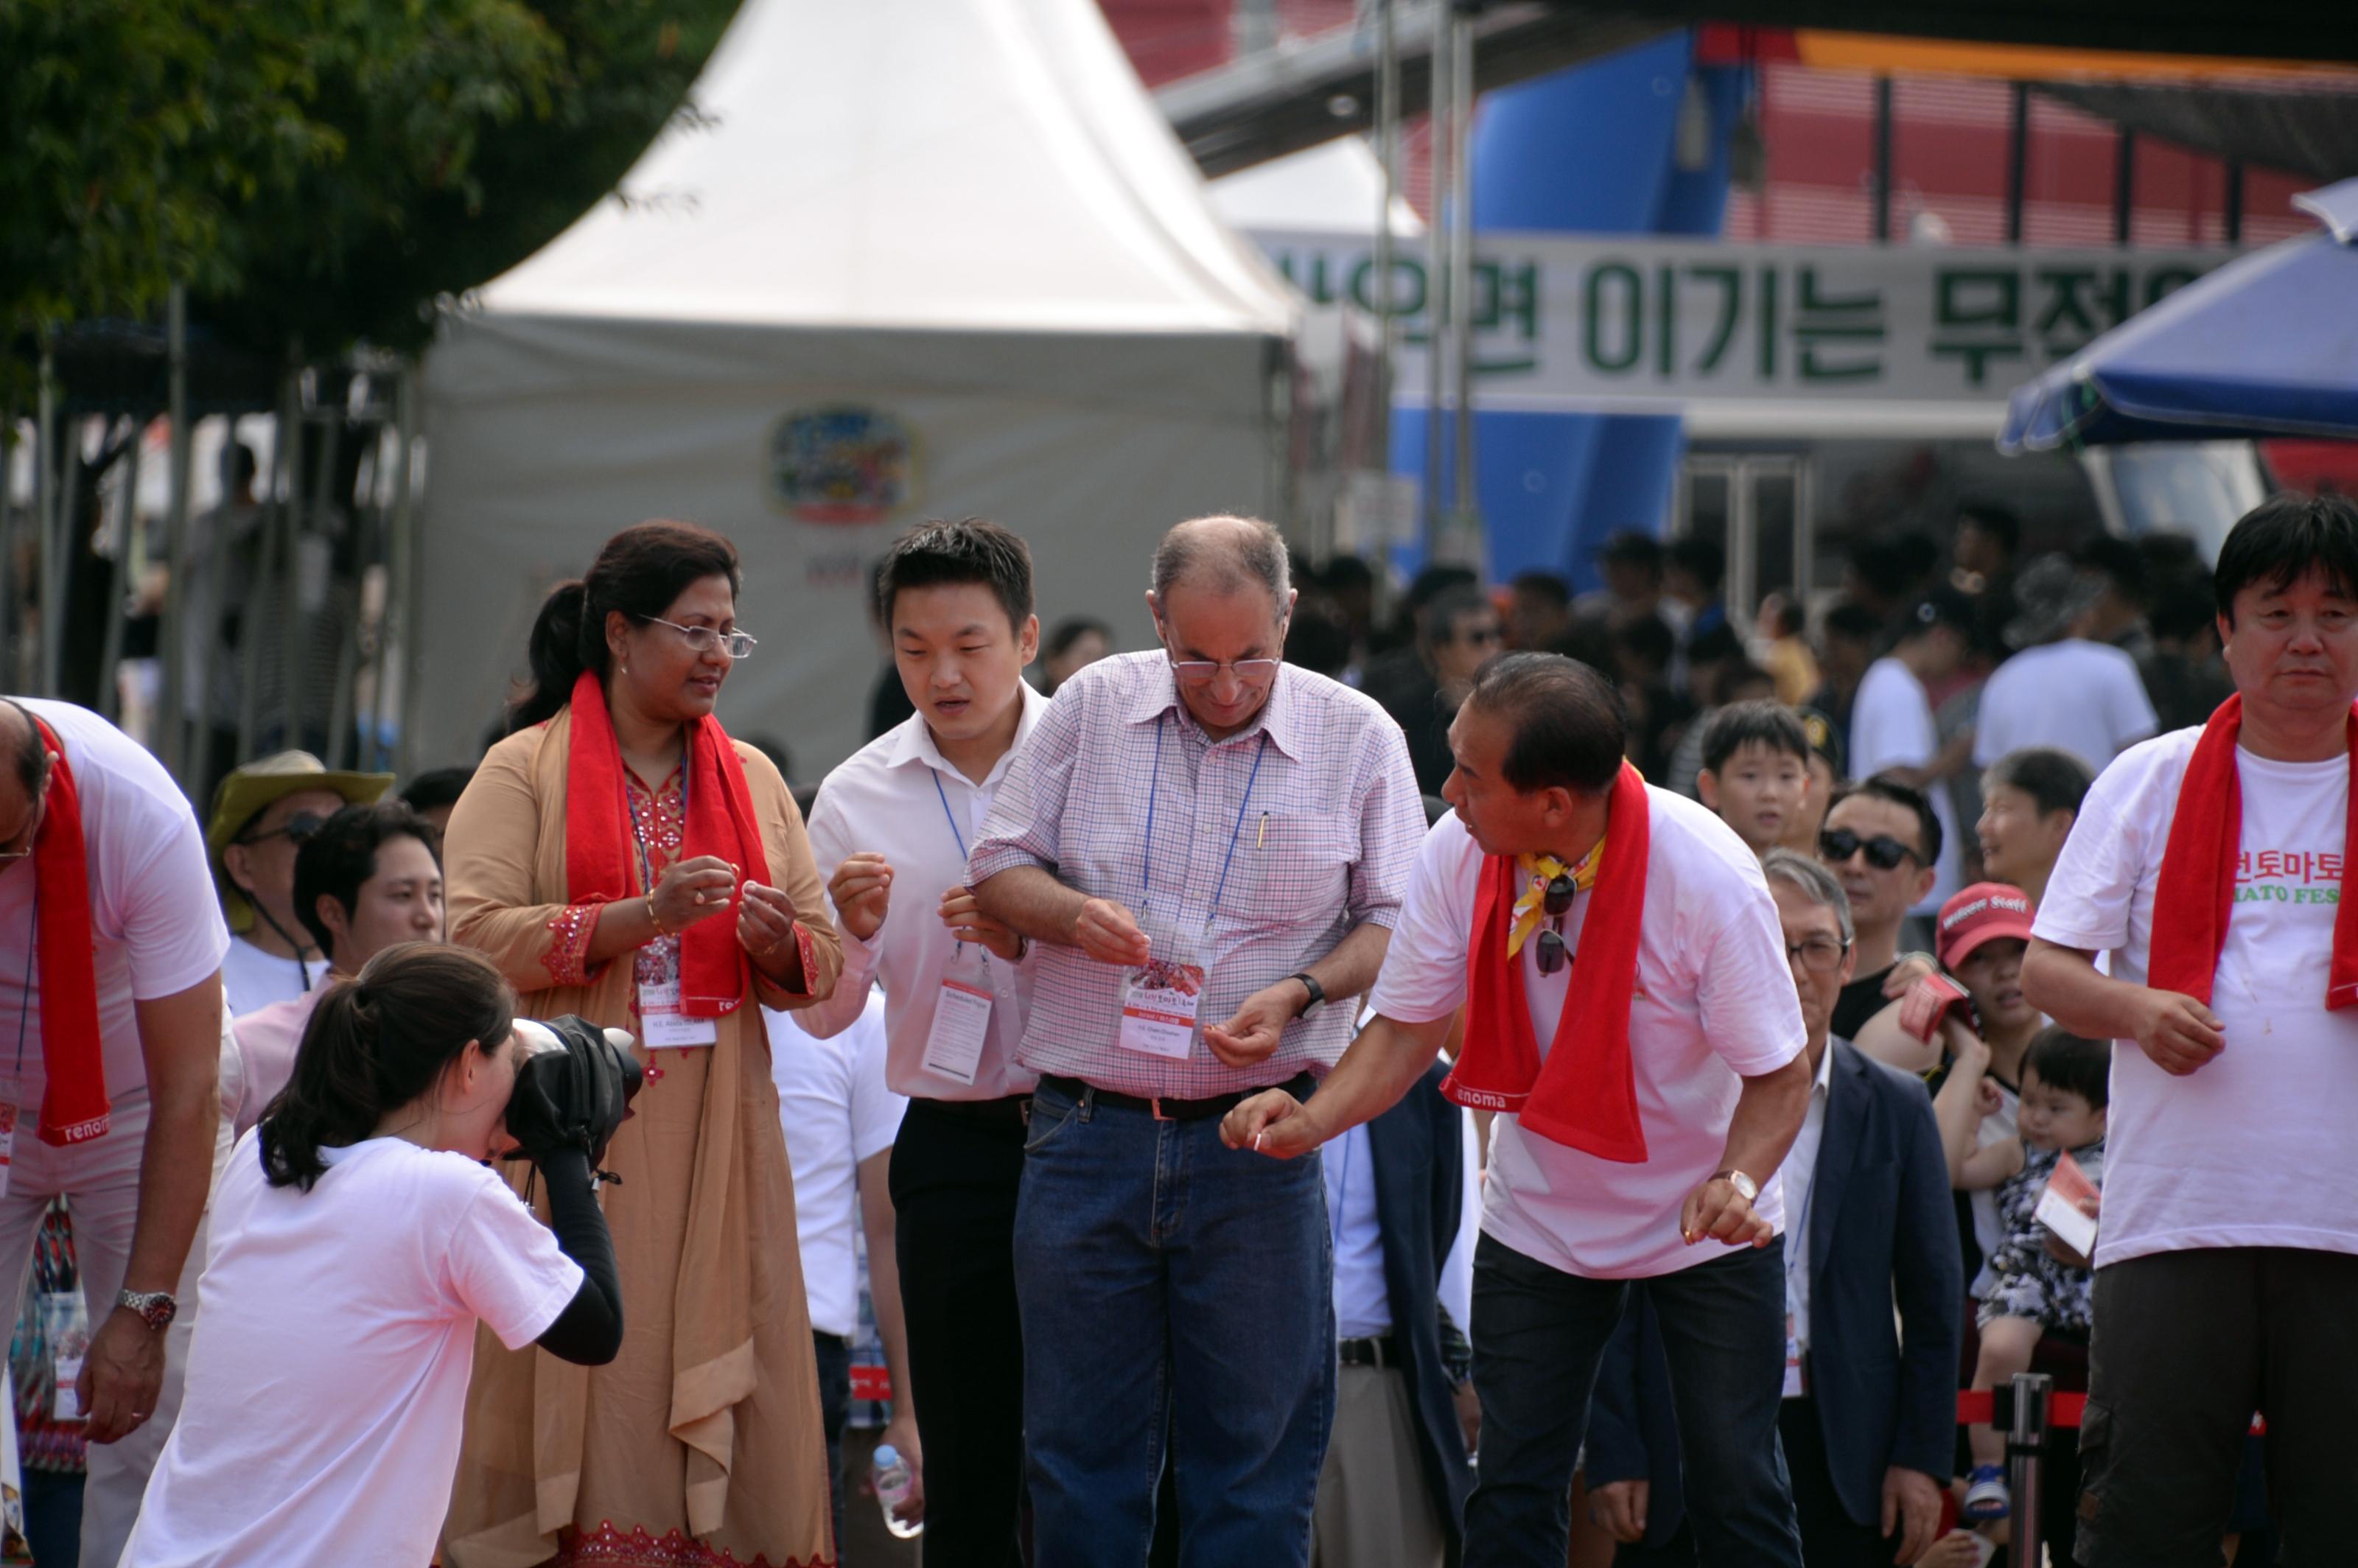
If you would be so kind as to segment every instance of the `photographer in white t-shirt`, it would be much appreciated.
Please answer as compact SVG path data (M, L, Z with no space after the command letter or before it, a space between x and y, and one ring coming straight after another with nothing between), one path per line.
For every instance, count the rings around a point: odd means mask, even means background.
M2284 497L2266 502L2239 522L2222 546L2215 575L2221 639L2238 693L2209 722L2131 747L2092 787L2039 905L2022 981L2029 1001L2075 1033L2116 1039L2096 1275L2077 1560L2089 1568L2216 1561L2253 1410L2266 1417L2270 1498L2287 1563L2340 1561L2346 1552L2348 1486L2358 1471L2358 1339L2349 1329L2358 1291L2358 1189L2348 1177L2358 1094L2358 925L2345 874L2358 734L2358 506L2343 497Z
M636 1079L624 1052L576 1019L549 1027L514 1020L514 993L487 960L467 949L414 942L386 949L320 999L299 1046L291 1080L234 1150L218 1191L183 1406L121 1561L124 1568L336 1568L357 1563L427 1563L449 1502L479 1322L513 1349L532 1342L577 1365L610 1362L620 1347L623 1323L614 1255L590 1173ZM514 1151L536 1162L551 1216L545 1227L487 1160Z

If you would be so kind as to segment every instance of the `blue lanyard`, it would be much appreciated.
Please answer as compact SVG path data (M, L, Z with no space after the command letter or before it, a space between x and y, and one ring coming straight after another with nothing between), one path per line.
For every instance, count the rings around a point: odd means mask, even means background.
M1251 796L1267 747L1268 734L1265 729L1260 734L1223 865L1207 915L1220 907ZM1164 729L1162 717L1157 719L1156 744L1145 829L1145 846L1141 858L1141 903L1151 896L1151 858L1156 796L1159 792L1159 771Z
M936 786L937 795L959 853L962 873L967 855L962 836L949 804L938 770L929 767L929 771Z

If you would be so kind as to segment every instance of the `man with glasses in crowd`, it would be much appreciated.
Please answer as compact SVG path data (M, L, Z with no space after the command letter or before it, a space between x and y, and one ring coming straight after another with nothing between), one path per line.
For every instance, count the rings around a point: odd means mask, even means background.
M1390 1108L1433 1063L1463 1010L1465 1043L1447 1085L1452 1098L1498 1110L1476 1269L1472 1339L1481 1419L1478 1473L1465 1527L1466 1568L1562 1566L1568 1548L1568 1497L1596 1370L1636 1280L1645 1281L1668 1352L1696 1542L1703 1562L1799 1568L1802 1559L1776 1440L1783 1347L1781 1207L1775 1176L1808 1107L1807 1040L1777 915L1758 860L1701 805L1643 783L1624 760L1626 728L1618 695L1598 672L1558 654L1514 653L1486 664L1452 730L1451 814L1428 835L1371 1002L1378 1015L1307 1104L1292 1086L1256 1096L1227 1118L1230 1146L1290 1162Z
M225 1044L220 970L229 937L211 907L203 840L180 789L148 752L94 712L61 701L0 698L0 1018L13 1014L16 1042L0 1074L0 1301L18 1301L37 1231L53 1197L70 1199L81 1285L93 1331L78 1379L67 1369L59 1392L83 1414L90 1446L80 1555L84 1563L113 1563L121 1556L152 1468L177 1414L203 1248L197 1238L217 1160L226 1156L216 1076Z
M1283 543L1266 523L1210 516L1177 525L1155 552L1149 602L1163 648L1091 664L1065 684L1008 772L971 854L968 876L981 913L1041 945L1033 1002L1016 1058L1037 1074L1013 1241L1024 1350L1024 1410L1036 1549L1043 1563L1143 1560L1167 1448L1176 1476L1182 1563L1302 1565L1335 1399L1333 1311L1323 1180L1316 1162L1275 1165L1221 1143L1219 1118L1256 1090L1279 1083L1303 1096L1348 1043L1350 1007L1379 968L1424 824L1399 730L1368 697L1279 660L1293 600Z
M1953 1238L1948 1171L1931 1104L1916 1078L1872 1060L1830 1032L1833 1007L1852 968L1855 937L1847 900L1830 871L1788 849L1772 849L1763 861L1800 999L1812 1080L1808 1111L1781 1173L1788 1225L1785 1261L1787 1362L1779 1426L1806 1562L1813 1568L1874 1568L1918 1563L1935 1538L1952 1454L1963 1272ZM1601 1378L1587 1462L1592 1512L1617 1540L1636 1543L1677 1524L1653 1516L1665 1491L1675 1492L1676 1452L1650 1452L1637 1438L1662 1418L1630 1407L1628 1394L1653 1382L1625 1365ZM1617 1336L1612 1356L1635 1357L1639 1336Z
M1885 774L1850 785L1828 810L1819 840L1819 857L1834 872L1848 900L1855 929L1855 976L1844 988L1831 1022L1833 1034L1847 1040L1917 979L1933 968L1928 957L1903 967L1898 946L1902 922L1932 885L1942 850L1943 830L1933 806L1920 791Z
M1452 767L1447 729L1482 663L1501 649L1505 627L1497 607L1477 585L1447 588L1433 599L1424 617L1418 652L1421 663L1408 678L1371 693L1401 727L1420 791L1436 795Z
M391 774L332 772L309 752L287 750L241 766L224 777L216 791L206 838L222 911L233 937L222 967L226 1005L233 1019L307 993L327 969L327 959L313 945L295 903L295 868L300 844L342 806L375 803L394 781Z

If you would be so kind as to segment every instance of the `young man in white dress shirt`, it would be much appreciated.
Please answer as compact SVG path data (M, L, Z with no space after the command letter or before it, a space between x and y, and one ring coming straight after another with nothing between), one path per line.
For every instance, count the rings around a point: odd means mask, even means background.
M1646 1280L1670 1360L1696 1542L1705 1563L1801 1566L1800 1545L1776 1436L1784 1346L1781 1207L1775 1175L1804 1117L1812 1087L1804 1030L1776 912L1757 857L1705 808L1626 773L1623 708L1602 676L1560 654L1505 654L1485 665L1451 731L1456 764L1444 793L1455 809L1429 834L1370 1003L1378 1015L1308 1102L1271 1089L1231 1111L1223 1132L1232 1146L1282 1159L1307 1152L1391 1106L1434 1061L1463 1006L1469 1019L1450 1092L1498 1107L1476 1271L1473 1378L1482 1410L1480 1467L1466 1520L1466 1568L1564 1563L1569 1490L1597 1368L1634 1279Z
M815 857L829 881L846 964L832 998L796 1014L810 1033L827 1039L859 1022L871 981L884 987L890 1088L910 1099L893 1151L890 1174L913 1387L921 1450L905 1455L924 1467L927 1554L933 1563L995 1567L1019 1563L1018 1519L1023 1455L1022 1359L1011 1247L1033 1074L1014 1061L1030 999L1031 967L1019 936L979 913L966 886L966 861L1012 758L1049 705L1022 677L1038 645L1031 558L1022 540L993 522L926 523L898 539L879 567L877 594L914 715L865 747L827 777L807 826Z

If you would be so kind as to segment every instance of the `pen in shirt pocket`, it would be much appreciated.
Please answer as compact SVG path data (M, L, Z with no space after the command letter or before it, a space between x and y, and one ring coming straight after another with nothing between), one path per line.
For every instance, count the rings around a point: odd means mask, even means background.
M1263 848L1270 814L1266 809L1260 816L1256 840L1256 850Z

